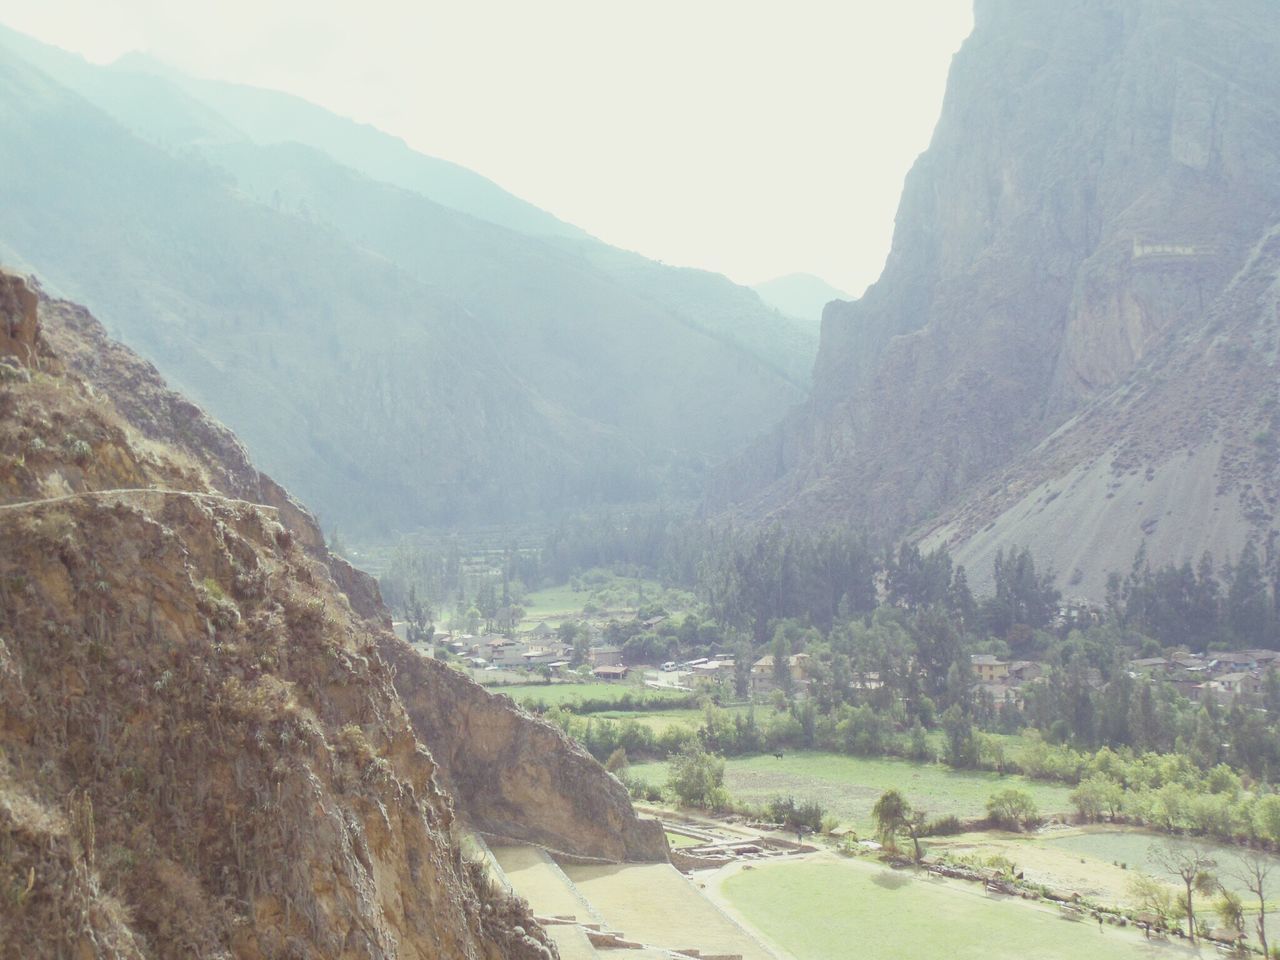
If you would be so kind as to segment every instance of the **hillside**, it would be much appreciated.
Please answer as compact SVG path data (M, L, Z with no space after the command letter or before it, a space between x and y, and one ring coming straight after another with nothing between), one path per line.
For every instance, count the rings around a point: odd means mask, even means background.
M810 523L852 517L888 534L929 533L982 573L997 548L1025 543L1062 574L1063 586L1097 596L1108 569L1126 569L1144 538L1153 563L1196 559L1206 548L1222 559L1275 527L1275 231L1280 222L1280 143L1274 105L1280 92L1280 8L1261 2L990 2L978 3L976 28L953 62L944 108L931 145L908 175L885 272L860 300L827 308L812 398L721 483L717 503L751 516L783 516Z
M262 464L314 504L327 523L366 533L388 533L424 524L505 520L581 506L696 497L706 472L803 395L812 341L749 292L711 274L666 268L565 230L532 224L514 197L487 221L477 205L433 181L431 158L407 159L402 144L279 95L181 84L166 75L121 64L104 69L6 33L0 81L5 91L0 199L8 213L0 249L13 263L38 272L57 293L91 304L107 325L240 434ZM255 140L272 121L278 116L283 133L313 142ZM350 142L352 152L332 155L336 142Z
M152 368L112 341L82 307L42 298L17 278L0 274L0 644L0 844L6 903L0 931L0 957L443 957L531 960L555 955L522 905L496 894L459 854L460 826L531 838L578 855L615 859L666 859L660 828L637 820L621 786L554 727L536 721L439 664L423 662L385 630L376 586L326 551L311 515L248 462L236 438L165 386ZM499 761L514 771L500 792L479 792ZM422 714L420 700L464 723L441 724ZM485 742L484 731L501 732L502 743Z
M785 315L796 318L816 334L820 332L822 317L826 304L836 300L849 300L851 296L812 274L794 273L753 285L752 289L768 304L776 308Z

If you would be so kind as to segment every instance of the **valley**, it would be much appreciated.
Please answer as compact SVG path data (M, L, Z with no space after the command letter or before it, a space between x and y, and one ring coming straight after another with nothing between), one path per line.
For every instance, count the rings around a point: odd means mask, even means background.
M425 5L421 37L386 10L306 24L274 7L243 17L244 49L233 58L214 28L201 58L169 63L161 13L66 20L93 36L84 56L0 23L0 960L958 960L1274 956L1280 903L1280 7L1264 0L982 0L951 63L932 138L904 179L881 277L859 296L807 271L817 241L762 218L783 206L819 203L806 220L834 249L863 249L871 206L852 216L830 190L901 181L881 171L875 117L903 100L892 82L854 89L854 36L829 83L787 104L781 91L832 66L750 48L763 11L510 9L494 17L492 39L450 34L471 10ZM695 203L717 210L727 276L607 243L463 164L427 150L445 129L586 197L606 224L613 197L668 210L677 193L689 215L648 225L695 250ZM779 109L846 134L840 184L804 141L772 142ZM602 170L608 120L630 116L629 158ZM471 59L443 88L428 72L461 49ZM500 130L472 96L528 114ZM707 179L718 141L750 144ZM340 49L302 97L317 48ZM106 57L99 46L147 39L146 51ZM357 31L382 36L377 57L350 44ZM803 11L769 12L778 38Z

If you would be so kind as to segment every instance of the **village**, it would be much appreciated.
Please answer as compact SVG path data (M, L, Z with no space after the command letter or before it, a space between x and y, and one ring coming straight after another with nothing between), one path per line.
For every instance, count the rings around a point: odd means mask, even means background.
M656 664L626 664L622 647L605 643L599 625L583 623L578 628L588 633L589 643L576 649L581 662L575 662L575 645L558 639L556 631L544 621L516 635L437 635L428 644L417 644L421 653L451 658L465 665L475 680L489 686L540 679L550 682L576 682L588 679L605 682L624 682L641 673L645 686L696 692L734 682L737 661L731 652L713 650L711 656ZM1133 679L1170 684L1183 696L1196 704L1211 700L1227 707L1240 695L1259 696L1265 692L1268 671L1280 665L1280 650L1251 649L1238 651L1172 651L1165 655L1131 659L1126 664ZM999 657L991 654L970 654L974 694L989 698L995 710L1025 706L1025 694L1032 684L1047 682L1050 665L1040 661ZM754 699L768 697L778 688L779 673L772 654L756 657L751 664L749 695ZM788 656L791 696L803 700L810 682L810 655L802 652ZM880 674L872 671L857 673L849 681L850 689L868 691L881 687ZM1101 671L1090 667L1085 674L1086 682L1096 689L1104 686ZM645 630L657 630L667 618L657 617L640 623ZM403 633L404 623L396 623L397 632Z

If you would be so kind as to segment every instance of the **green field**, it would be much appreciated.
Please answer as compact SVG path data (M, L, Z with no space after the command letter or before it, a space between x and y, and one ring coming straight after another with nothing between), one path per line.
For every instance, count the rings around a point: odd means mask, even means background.
M1095 826L1061 837L1047 836L1044 842L1073 854L1106 862L1126 864L1129 869L1138 870L1175 884L1177 877L1159 865L1152 856L1154 847L1173 846L1177 848L1191 847L1193 841L1141 830L1111 826ZM1236 893L1245 895L1246 906L1253 906L1244 882L1230 875L1239 870L1237 858L1242 850L1202 840L1194 843L1200 850L1206 852L1215 861L1211 871L1219 881ZM1273 876L1280 875L1280 857L1268 856L1267 860L1272 864ZM1276 883L1276 892L1280 895L1280 883Z
M700 845L703 841L683 835L666 832L666 836L669 846L675 849L695 847Z
M523 597L520 605L527 611L521 626L526 629L543 620L553 627L566 619L573 619L582 615L583 607L589 602L612 614L626 614L634 611L641 596L649 603L666 595L658 581L617 577L607 572L594 577L586 576L577 591L567 583L530 592Z
M526 611L526 621L535 622L558 616L569 617L580 613L590 596L586 591L573 591L568 583L540 590L531 592L524 597L522 605Z
M587 700L605 700L616 701L626 694L647 700L675 700L688 695L680 691L658 690L631 683L588 682L584 683L542 684L524 684L490 687L490 692L506 694L519 702L540 702L549 706L577 704Z
M1070 786L1030 780L1020 776L974 771L956 771L939 764L921 764L899 759L872 759L818 751L786 752L782 760L770 755L726 759L725 783L734 801L760 804L778 795L791 795L799 799L816 801L841 821L865 833L872 829L870 810L884 790L899 789L914 806L925 809L931 818L953 815L967 820L985 816L985 805L992 792L1012 787L1028 791L1033 797L1042 816L1070 811ZM629 773L649 783L664 784L668 773L665 762L633 765Z
M982 891L859 862L775 864L730 876L721 890L728 902L759 930L798 960L915 960L922 957L946 956L949 960L1135 960L1140 957L1180 957L1190 955L1180 947L1150 944L1129 932L1109 927L1102 933L1094 922L1070 922L1051 912L1018 901L986 896Z

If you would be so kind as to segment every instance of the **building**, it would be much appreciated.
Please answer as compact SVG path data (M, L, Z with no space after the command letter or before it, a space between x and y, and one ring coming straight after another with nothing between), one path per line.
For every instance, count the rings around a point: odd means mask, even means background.
M1045 674L1044 665L1031 661L1014 661L1009 664L1007 674L1008 682L1013 685L1018 685L1036 680Z
M715 659L692 665L691 670L694 680L706 684L712 684L720 680L725 679L732 681L735 671L735 659Z
M614 646L599 646L590 648L589 659L592 666L620 666L622 662L622 648Z
M625 679L629 672L629 668L624 665L619 665L615 666L598 666L592 672L597 679L608 681L619 681Z
M971 665L978 682L984 684L1002 683L1009 675L1009 662L1001 660L991 654L972 654L971 659Z
M478 654L492 665L502 667L522 667L525 663L523 656L527 649L526 644L503 637L490 637L482 640L477 647Z
M777 688L775 662L773 655L764 655L751 666L751 695L761 695L770 693ZM808 665L811 658L807 653L791 655L788 659L788 668L794 692L802 692L808 683L807 679Z

